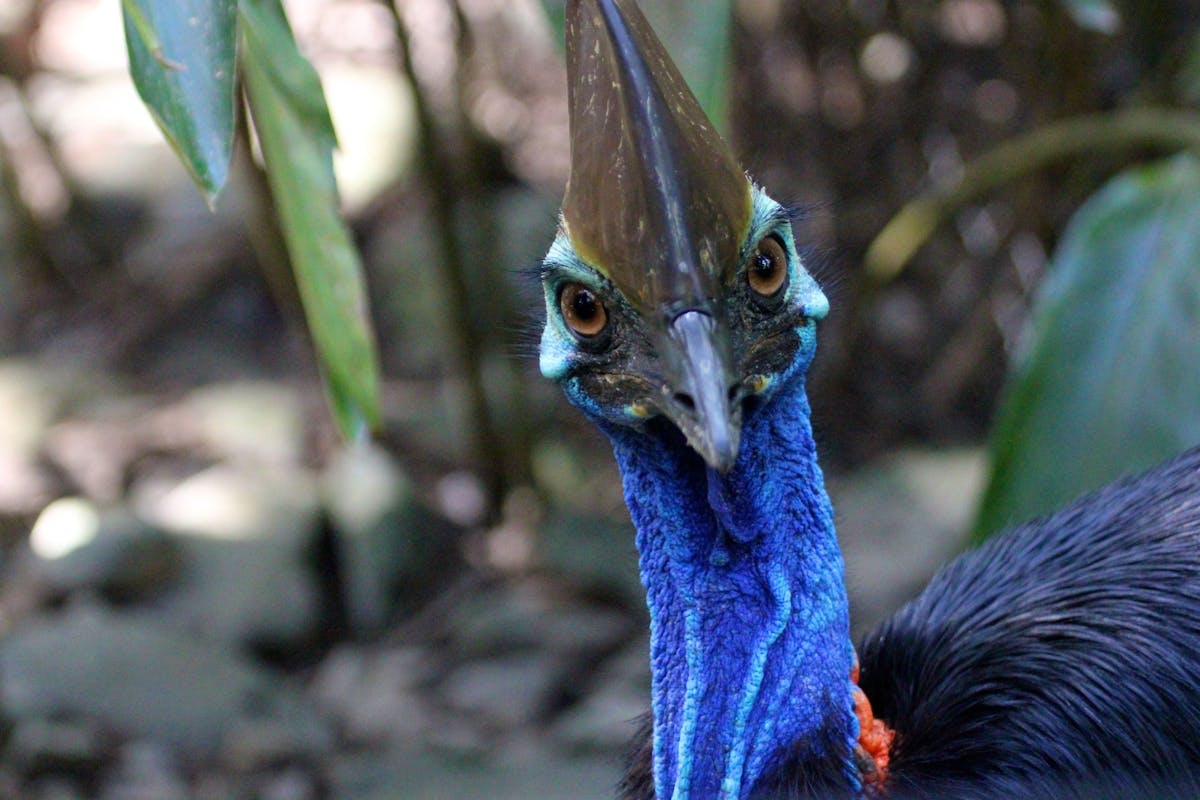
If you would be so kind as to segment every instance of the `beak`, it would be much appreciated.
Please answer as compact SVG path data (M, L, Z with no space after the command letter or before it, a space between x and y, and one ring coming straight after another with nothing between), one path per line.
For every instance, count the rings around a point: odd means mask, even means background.
M634 0L568 0L566 14L567 57L572 163L562 214L563 226L578 256L610 279L652 329L666 386L655 405L682 431L691 447L714 469L727 473L737 460L741 420L728 336L710 310L736 268L753 218L751 185Z
M722 474L727 473L736 463L740 440L741 417L737 385L732 377L725 339L714 318L706 312L692 310L679 315L669 326L670 351L676 358L667 360L668 380L674 389L673 396L665 399L663 411L684 434L690 446L701 455L707 464Z

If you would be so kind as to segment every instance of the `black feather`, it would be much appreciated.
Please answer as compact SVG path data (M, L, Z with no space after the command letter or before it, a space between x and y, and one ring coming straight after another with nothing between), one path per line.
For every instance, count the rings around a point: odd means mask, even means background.
M653 716L648 711L640 720L637 732L632 741L627 757L626 773L619 787L617 800L654 800L653 757Z
M1046 796L1072 785L1176 786L1200 776L1200 696L1196 666L1200 651L1200 452L1199 448L1141 477L1118 482L1043 520L1016 528L953 562L935 577L927 589L863 642L861 684L879 715L897 731L890 778L897 795L924 797Z

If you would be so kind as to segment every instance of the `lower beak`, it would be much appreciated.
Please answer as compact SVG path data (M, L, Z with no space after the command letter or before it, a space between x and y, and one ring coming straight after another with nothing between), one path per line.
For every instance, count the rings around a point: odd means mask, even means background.
M670 324L669 331L678 359L670 376L674 385L674 395L666 405L665 413L682 431L691 447L713 468L722 473L728 472L736 462L739 448L741 419L735 382L732 377L722 335L714 318L705 312L692 310L681 314Z

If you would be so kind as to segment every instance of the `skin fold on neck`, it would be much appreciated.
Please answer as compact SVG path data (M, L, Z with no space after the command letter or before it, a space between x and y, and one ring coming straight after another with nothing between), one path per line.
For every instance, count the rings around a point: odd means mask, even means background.
M859 789L851 755L858 732L850 674L854 666L841 554L836 541L831 508L817 462L802 379L792 378L746 418L737 465L725 476L707 467L671 427L652 423L643 431L606 424L623 477L626 497L636 528L641 572L650 610L656 796L663 799L747 798L783 766L798 761L837 765L844 789Z

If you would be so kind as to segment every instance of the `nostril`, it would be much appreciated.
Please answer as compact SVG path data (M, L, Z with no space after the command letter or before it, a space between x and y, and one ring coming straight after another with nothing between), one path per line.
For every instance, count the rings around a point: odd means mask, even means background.
M694 411L697 406L693 397L686 393L678 392L675 393L673 398L676 403L690 411Z

